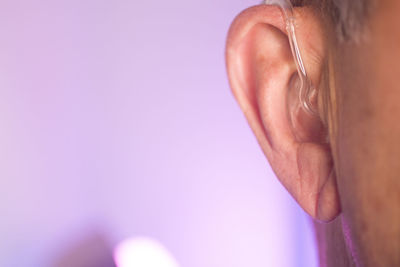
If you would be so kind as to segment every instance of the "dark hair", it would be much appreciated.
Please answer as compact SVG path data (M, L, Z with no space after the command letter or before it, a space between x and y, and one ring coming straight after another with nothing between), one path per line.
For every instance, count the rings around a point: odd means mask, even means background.
M294 6L304 6L309 5L321 10L325 15L329 16L332 21L336 27L340 40L349 40L358 39L365 26L365 21L368 16L370 12L371 4L371 0L290 0Z

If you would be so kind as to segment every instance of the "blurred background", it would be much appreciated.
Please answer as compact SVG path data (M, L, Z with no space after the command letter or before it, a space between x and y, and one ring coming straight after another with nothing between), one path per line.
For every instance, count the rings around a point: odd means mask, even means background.
M61 266L94 267L113 266L117 247L124 241L145 238L158 242L181 267L316 266L317 259L311 224L308 219L275 178L230 92L224 67L224 47L226 34L232 20L240 11L259 2L245 0L167 1L89 0L0 0L0 266L17 267Z

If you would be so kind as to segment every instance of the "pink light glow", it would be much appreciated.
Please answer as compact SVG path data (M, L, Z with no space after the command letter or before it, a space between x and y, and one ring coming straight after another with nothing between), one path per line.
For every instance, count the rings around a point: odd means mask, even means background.
M133 238L122 242L116 248L114 252L114 258L116 263L118 267L179 267L178 263L162 244L152 239L146 238Z

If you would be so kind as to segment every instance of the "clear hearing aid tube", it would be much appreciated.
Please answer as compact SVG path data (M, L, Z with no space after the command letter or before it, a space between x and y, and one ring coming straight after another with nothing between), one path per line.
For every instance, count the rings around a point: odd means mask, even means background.
M281 8L283 14L286 22L286 29L292 53L296 64L301 86L299 96L300 102L305 110L310 113L315 115L316 113L313 107L311 100L316 97L316 91L307 75L300 51L297 41L295 30L295 19L294 14L293 7L290 0L265 0L263 4L271 5L275 5Z

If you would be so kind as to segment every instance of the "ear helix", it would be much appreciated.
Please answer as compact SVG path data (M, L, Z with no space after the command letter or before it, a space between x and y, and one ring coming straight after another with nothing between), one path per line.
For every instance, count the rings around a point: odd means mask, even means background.
M313 108L312 100L316 98L316 91L309 78L308 78L297 41L295 30L296 26L295 23L295 19L292 5L290 0L264 0L263 4L270 5L274 5L279 6L281 10L286 22L286 29L293 57L296 64L298 74L300 81L299 99L302 106L307 113L314 115L318 115L314 107Z

